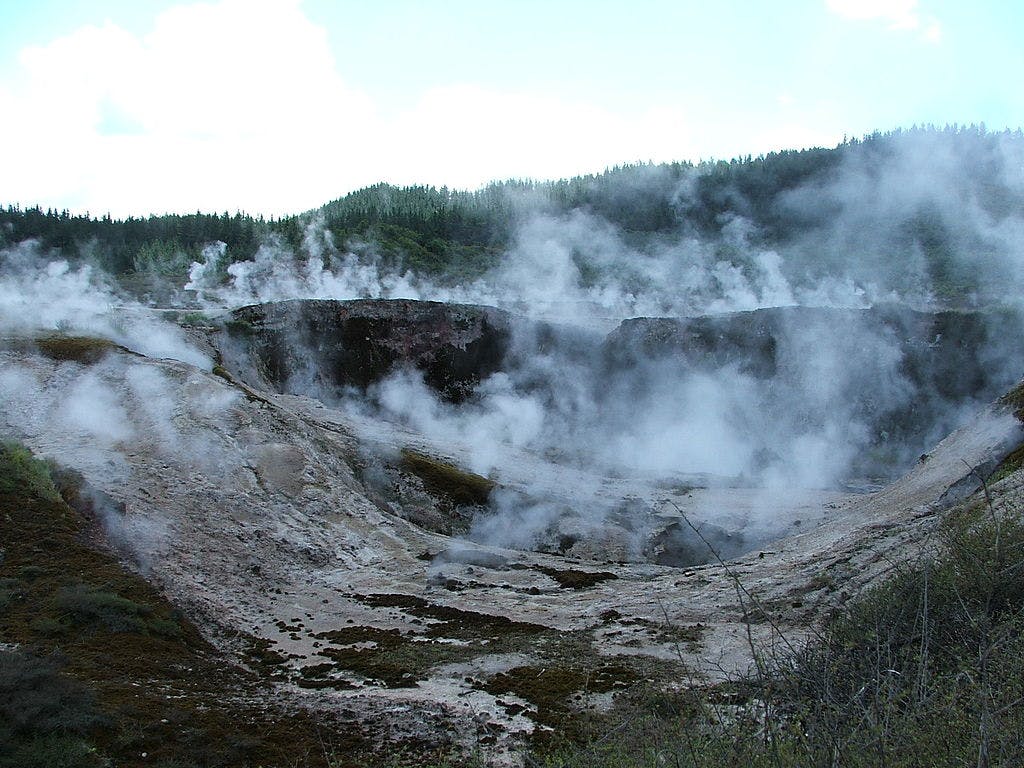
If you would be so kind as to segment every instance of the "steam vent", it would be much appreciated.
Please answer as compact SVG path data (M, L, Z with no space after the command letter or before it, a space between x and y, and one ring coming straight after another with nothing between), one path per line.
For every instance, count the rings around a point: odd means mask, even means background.
M607 713L640 686L671 689L680 678L711 687L748 671L752 649L805 641L819 618L865 587L929 536L943 513L968 500L1024 440L1012 390L1024 368L1020 315L1011 311L914 311L894 304L859 310L786 307L690 317L637 317L614 325L531 319L492 307L407 300L285 300L253 305L174 328L196 360L144 351L137 344L57 333L8 335L3 340L4 430L37 455L53 457L59 496L34 502L34 526L51 526L30 552L5 538L2 564L54 580L67 616L104 616L135 604L139 654L166 654L175 676L151 680L121 706L149 706L160 741L179 745L174 718L181 707L207 707L203 728L229 730L228 710L302 731L306 717L333 732L345 754L370 754L382 744L415 744L419 750L478 752L488 764L518 764L525 745L542 745L582 713ZM109 586L85 587L48 573L60 560ZM111 690L142 673L130 666L109 668ZM288 739L277 725L261 725L265 738ZM4 631L21 631L16 609ZM50 524L41 510L61 510Z

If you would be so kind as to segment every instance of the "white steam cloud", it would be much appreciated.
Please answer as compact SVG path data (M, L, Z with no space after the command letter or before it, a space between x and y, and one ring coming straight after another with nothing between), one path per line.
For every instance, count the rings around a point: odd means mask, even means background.
M176 359L208 370L212 364L211 360L187 341L180 328L163 320L143 305L118 295L108 278L87 263L72 267L68 261L43 254L35 242L29 241L0 252L0 322L7 330L21 333L60 332L105 338L149 357Z
M1024 357L1005 321L1001 331L960 339L918 338L906 306L928 311L944 306L1019 308L1024 262L1024 214L1013 206L999 211L983 199L984 184L965 183L982 173L1024 198L1022 145L1008 143L995 155L975 156L944 138L926 135L885 145L889 154L881 164L864 149L849 149L835 170L782 194L774 205L800 226L768 247L740 193L731 189L735 211L716 217L713 233L688 226L644 237L615 225L593 209L560 212L529 194L516 201L513 237L495 267L473 280L449 286L376 255L373 243L338 242L323 219L309 219L297 251L275 236L266 237L250 260L229 263L224 243L209 243L192 265L184 288L200 308L214 314L247 304L289 299L405 298L498 306L514 313L511 347L502 370L481 383L467 402L456 405L441 400L414 371L400 370L363 393L314 391L315 351L308 349L306 375L295 374L291 388L329 400L357 415L396 422L438 445L458 447L468 469L487 476L527 455L553 466L582 468L596 476L753 487L770 494L785 488L822 488L895 474L959 423L972 408L1024 374ZM30 242L5 252L0 292L0 319L12 330L64 330L104 336L148 356L171 357L206 368L211 362L175 328L121 297L91 268L45 259ZM577 533L628 524L629 499L551 482L532 495L499 491L489 512L475 520L470 536L498 545L532 546L570 518ZM150 371L127 376L126 389L142 404L128 416L105 388L101 370L80 375L58 416L100 444L112 445L143 429L171 451L183 446L164 381ZM984 381L972 390L943 391L954 375L936 368L928 350L945 344L972 357ZM635 322L606 335L626 318L691 318L774 308L804 309L740 318L735 334L722 316L703 329ZM671 201L677 211L695 205L700 170L680 182ZM26 388L26 373L7 370L0 379L8 395ZM965 275L977 277L971 295L951 295Z
M377 258L338 248L321 220L314 219L305 227L303 255L297 254L273 236L261 245L252 259L225 265L226 283L219 276L225 252L223 243L204 248L201 261L193 262L185 289L196 292L201 304L211 310L300 298L330 299L399 298L497 306L519 314L578 322L588 319L605 323L635 316L687 316L793 305L860 307L895 297L871 282L859 282L847 277L823 276L811 285L794 285L785 274L785 258L777 251L759 249L749 243L750 226L738 217L723 228L722 239L712 243L688 236L651 243L644 250L630 245L614 225L592 214L577 210L563 215L539 213L526 217L516 231L514 241L497 268L478 279L459 285L443 285L410 271L395 272ZM723 244L736 258L721 255Z

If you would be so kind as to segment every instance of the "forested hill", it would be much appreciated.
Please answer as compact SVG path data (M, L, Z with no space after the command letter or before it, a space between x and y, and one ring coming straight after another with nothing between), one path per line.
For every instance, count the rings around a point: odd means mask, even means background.
M791 262L811 271L833 270L850 260L861 260L875 268L907 253L926 260L941 292L962 290L973 279L972 272L1003 253L1007 245L991 232L1009 222L1024 222L1024 135L1020 132L987 132L983 126L905 129L849 140L834 148L785 151L727 161L626 165L597 174L550 182L500 181L473 192L421 186L399 188L383 183L348 194L315 210L280 219L265 220L240 213L169 215L121 220L35 208L8 207L0 211L0 248L31 241L70 260L87 259L141 290L163 281L184 284L189 266L210 243L224 243L223 264L251 259L261 244L274 240L300 256L310 249L304 238L309 222L320 221L334 244L398 271L410 270L445 283L475 277L499 262L524 219L538 215L561 216L578 210L611 224L639 252L664 239L683 237L734 242L738 225L748 246L780 249ZM965 252L973 257L967 264L958 258Z

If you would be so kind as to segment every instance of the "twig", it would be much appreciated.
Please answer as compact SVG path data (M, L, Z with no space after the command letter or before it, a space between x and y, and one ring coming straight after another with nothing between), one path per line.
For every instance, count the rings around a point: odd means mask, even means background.
M745 596L762 615L785 645L789 651L795 654L797 650L789 641L769 613L755 596L744 587L738 575L722 557L714 547L674 501L667 499L668 503L672 505L680 515L682 519L708 549L714 558L733 582L738 595ZM744 610L745 623L750 634L750 623L747 612ZM740 596L740 606L744 607Z

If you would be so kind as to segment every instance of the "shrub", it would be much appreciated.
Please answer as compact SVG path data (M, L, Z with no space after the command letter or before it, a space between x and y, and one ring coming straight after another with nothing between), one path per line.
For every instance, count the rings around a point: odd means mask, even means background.
M51 734L22 743L9 744L9 749L0 754L0 768L86 768L100 764L93 748L85 741L80 738Z
M186 312L179 320L179 324L187 326L206 326L211 324L211 319L203 313L198 311Z
M44 462L34 458L29 450L15 442L2 442L0 446L0 495L8 495L22 497L36 497L55 502L62 500L54 485L48 465Z
M151 607L133 601L111 592L104 591L88 585L79 584L60 589L56 596L56 605L61 614L79 626L105 629L112 632L124 632L142 634L152 634L175 638L180 636L182 630L175 622L155 616Z
M20 580L11 578L0 578L0 615L3 615L11 604L24 598L24 589Z
M19 740L27 741L52 735L65 736L82 736L101 722L91 693L78 683L59 673L60 663L57 658L41 658L17 651L0 651L0 743L12 743Z
M66 632L67 628L58 620L48 616L38 616L29 621L29 627L33 634L43 638L55 638L61 636Z

